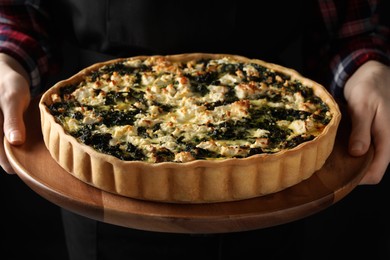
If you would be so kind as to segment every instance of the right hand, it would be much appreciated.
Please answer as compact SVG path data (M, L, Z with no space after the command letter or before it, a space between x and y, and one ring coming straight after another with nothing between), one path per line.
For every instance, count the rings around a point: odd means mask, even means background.
M15 59L8 55L1 53L0 56L0 139L1 137L0 146L0 165L4 171L10 174L15 172L14 171L7 158L4 148L4 136L11 145L20 145L25 142L26 132L23 116L30 102L31 95L30 94L30 86L28 74L25 70Z
M377 61L371 60L360 66L356 72L350 77L346 83L344 90L344 95L348 104L349 115L351 116L352 128L350 138L349 152L353 156L361 156L367 153L370 146L374 146L374 156L367 170L365 175L359 183L361 185L369 185L378 184L382 179L390 163L390 94L390 67Z

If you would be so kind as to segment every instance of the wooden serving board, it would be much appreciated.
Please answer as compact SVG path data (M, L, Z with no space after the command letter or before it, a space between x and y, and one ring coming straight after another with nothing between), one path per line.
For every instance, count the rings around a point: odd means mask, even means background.
M5 140L5 149L10 162L18 176L33 190L47 200L61 207L90 218L116 225L138 229L152 231L182 233L220 233L253 230L282 224L303 218L325 209L343 198L357 186L373 156L372 148L365 156L356 158L348 155L347 148L349 125L343 117L337 136L334 149L324 166L310 178L292 187L277 193L256 198L239 201L204 204L174 204L137 200L106 192L89 185L77 179L60 167L53 159L44 145L41 132L38 105L39 100L35 98L28 109L25 116L27 131L27 139L24 145L18 146L12 146Z

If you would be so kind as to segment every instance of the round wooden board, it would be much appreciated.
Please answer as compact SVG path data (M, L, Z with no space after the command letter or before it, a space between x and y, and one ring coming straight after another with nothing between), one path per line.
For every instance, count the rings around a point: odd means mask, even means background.
M206 204L174 204L137 200L106 192L89 185L77 179L60 167L52 158L43 142L40 125L40 120L38 106L38 99L34 99L25 115L27 131L27 140L22 146L12 146L5 140L5 149L10 162L18 176L32 189L44 198L59 206L84 216L101 221L121 226L150 231L182 233L221 233L251 230L273 226L293 221L309 216L330 206L344 197L357 186L373 156L372 148L366 156L357 158L349 156L347 152L347 145L349 130L349 124L342 120L336 139L334 150L321 170L314 173L312 177L294 186L280 192L256 198L238 201Z

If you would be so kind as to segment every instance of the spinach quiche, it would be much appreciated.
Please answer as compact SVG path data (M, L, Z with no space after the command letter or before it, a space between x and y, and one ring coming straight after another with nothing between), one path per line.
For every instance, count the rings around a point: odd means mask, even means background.
M303 76L294 70L260 60L235 55L194 53L187 54L160 56L142 56L117 59L95 64L56 84L44 93L39 102L43 140L51 155L63 168L78 179L105 191L137 199L177 203L205 203L241 200L278 192L306 179L322 167L332 151L341 115L337 103L323 86Z

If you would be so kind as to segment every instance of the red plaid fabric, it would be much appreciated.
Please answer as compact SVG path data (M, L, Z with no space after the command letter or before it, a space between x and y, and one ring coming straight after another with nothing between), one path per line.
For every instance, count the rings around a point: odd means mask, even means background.
M369 60L377 60L390 65L390 31L388 21L380 20L390 16L390 11L389 6L385 1L373 0L350 0L346 1L336 0L318 0L319 12L322 18L324 26L324 30L318 30L310 34L309 44L314 46L311 54L306 61L314 76L319 73L327 76L323 83L329 87L333 95L342 97L343 87L346 81L357 69L361 65ZM323 73L326 69L328 73Z
M342 96L342 89L349 76L362 64L368 60L373 59L381 61L390 65L390 41L389 24L380 20L379 13L389 12L386 16L390 16L390 10L384 8L386 1L374 0L350 0L346 1L336 0L319 0L315 2L308 0L307 2L318 10L309 10L310 13L318 14L317 19L322 19L318 28L310 28L310 37L306 38L309 52L305 61L313 76L319 74L328 75L327 81L323 83L329 86L332 94ZM50 48L47 25L49 19L41 8L41 1L27 0L0 0L0 51L11 55L21 62L30 74L32 95L37 94L42 91L43 82L49 71L52 54ZM330 72L325 74L324 71Z
M17 59L25 68L29 72L31 84L32 95L39 94L42 81L48 73L48 67L50 54L48 42L48 35L46 31L47 17L44 17L43 13L39 11L39 6L34 5L31 1L26 1L18 0L14 1L8 0L0 0L0 52L7 53Z

